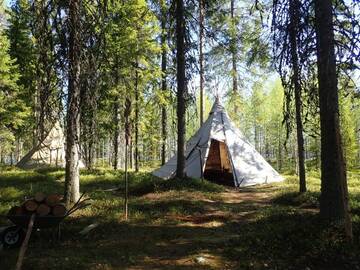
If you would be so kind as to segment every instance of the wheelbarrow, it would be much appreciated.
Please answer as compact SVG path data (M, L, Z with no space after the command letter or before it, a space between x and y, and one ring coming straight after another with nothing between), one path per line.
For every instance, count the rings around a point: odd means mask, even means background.
M9 214L4 216L14 224L14 225L6 227L0 228L0 241L5 248L19 247L22 243L25 237L25 231L29 224L32 215L15 215ZM57 228L57 238L60 239L60 225L63 220L78 210L84 208L91 204L86 202L90 199L82 199L85 193L84 193L74 205L68 210L64 216L35 216L33 227L33 229L40 230L40 229Z

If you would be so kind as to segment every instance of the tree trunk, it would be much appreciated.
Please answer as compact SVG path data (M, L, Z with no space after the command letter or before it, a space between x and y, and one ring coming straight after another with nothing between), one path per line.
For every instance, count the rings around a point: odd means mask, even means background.
M97 108L94 109L95 112L92 114L91 119L90 126L91 126L89 142L88 143L88 155L89 153L88 160L88 167L89 169L93 169L95 160L95 156L96 140L97 136L96 132L97 128L96 123L96 112Z
M315 0L315 25L316 31L317 53L318 80L319 88L320 117L321 135L321 185L320 208L320 216L329 222L334 221L345 221L345 231L348 238L352 240L352 228L348 202L348 195L346 171L346 165L344 160L341 139L339 119L339 107L337 81L336 64L334 44L333 16L332 11L332 0Z
M138 87L139 81L138 83L139 78L138 73L138 63L136 64L135 79L135 133L134 158L135 168L135 172L138 172L139 170L139 150L138 146L139 140L139 91Z
M185 103L186 86L185 71L185 25L184 8L184 4L183 0L176 0L176 44L177 50L176 54L177 66L177 119L178 123L177 130L178 131L177 138L177 165L176 176L180 178L184 178L185 174L185 129L186 131L185 114L186 110Z
M161 51L162 49L161 56L162 84L161 86L163 94L166 95L167 91L167 51L166 47L167 33L166 24L167 16L166 5L165 0L161 0L161 28L162 32L161 37ZM164 165L166 160L166 152L167 130L167 117L166 104L163 104L161 108L161 112L162 134L161 157L161 164Z
M93 169L94 163L94 148L95 144L93 136L95 135L91 135L91 136L88 143L88 159L87 157L88 161L88 166L87 166L89 170Z
M203 118L204 110L204 77L203 56L203 48L204 28L204 0L199 0L199 58L200 78L200 126L202 126L204 117Z
M16 141L16 164L19 161L22 155L22 144L23 146L22 142L19 137L18 137Z
M66 146L65 190L65 201L67 205L76 202L79 198L80 194L79 189L79 163L80 141L80 63L81 56L80 21L80 0L70 0L69 5L69 26L70 31L69 40L69 68L68 91L67 129Z
M47 1L42 0L40 1L34 1L34 15L38 19L34 21L33 28L33 34L37 41L36 44L36 52L38 56L36 68L36 83L37 87L34 107L35 111L34 113L36 124L35 130L36 134L33 145L36 145L39 141L43 141L46 133L48 132L48 124L52 125L57 109L52 102L50 102L53 95L54 71L54 56L53 58L54 48L53 34L51 31L51 17L48 9L48 5Z
M111 139L109 136L107 139L107 152L108 156L107 158L108 164L107 164L110 168L112 165L112 160L113 156L112 158L111 143Z
M300 4L299 0L291 0L289 14L290 12L290 23L289 36L290 40L291 60L292 64L293 72L292 82L294 86L295 96L296 125L297 137L298 159L299 181L299 192L306 192L305 158L304 154L305 152L304 147L303 128L301 112L301 92L302 92L300 80L301 80L300 75L298 52L297 34L299 30L300 10Z
M292 159L295 169L295 173L298 177L299 173L299 170L298 161L297 157L298 155L297 151L298 152L296 147L293 147L292 150ZM296 134L294 133L292 133L292 145L295 145L296 143L296 137L295 139Z
M131 126L129 122L129 119L131 111L131 102L129 98L126 98L125 105L124 115L125 121L125 153L124 158L125 156L125 190L124 199L125 197L124 204L124 210L125 220L129 219L128 218L128 161L129 157L128 156L128 152L130 140L131 130Z
M133 158L134 156L133 153L134 155L133 150L133 139L131 134L130 132L129 143L129 168L132 169L133 169Z
M0 164L4 164L5 163L4 160L4 152L2 148L0 148Z
M278 144L277 149L278 147L277 151L278 155L277 159L278 163L278 170L281 171L282 169L282 153L281 136L281 126L279 122L277 127L278 131Z
M230 44L230 48L232 56L232 68L233 88L233 93L235 97L238 95L238 82L237 63L236 65L237 59L237 44L236 35L237 35L235 18L234 14L235 8L235 0L231 0L231 11L230 9L231 15L231 31ZM238 113L238 109L236 103L235 105L235 111L236 115Z
M119 101L117 97L115 102L114 109L114 122L115 128L113 141L114 149L113 166L114 170L117 170L119 166L118 162L119 160L119 149L120 131L120 120Z
M258 124L254 123L254 141L256 150L260 152L259 142L258 137L258 130L257 125Z

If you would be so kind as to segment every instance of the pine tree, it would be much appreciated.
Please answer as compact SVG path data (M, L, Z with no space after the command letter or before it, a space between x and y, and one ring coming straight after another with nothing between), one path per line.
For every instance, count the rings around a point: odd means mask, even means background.
M34 78L36 73L35 66L36 60L34 44L32 39L31 26L32 22L29 2L26 0L19 0L12 2L12 4L9 13L8 26L6 33L10 42L10 48L9 52L12 59L14 59L20 73L18 83L24 90L21 98L26 102L28 106L33 106L34 95L36 86Z
M22 96L23 91L22 87L17 84L20 76L18 67L15 63L15 60L11 59L9 53L10 47L10 43L6 35L5 35L3 22L0 21L0 120L0 146L1 154L12 151L13 143L15 140L15 135L26 123L26 119L30 113L30 109L27 105ZM5 15L0 6L0 16Z
M348 195L346 169L340 132L338 85L336 69L335 46L333 24L333 4L331 0L315 0L315 26L316 30L318 78L319 88L320 113L321 135L321 186L320 209L320 214L326 221L345 221L345 230L348 237L352 239L352 229L348 201Z
M81 24L80 17L81 1L77 0L71 0L69 3L69 21L70 25L69 42L69 59L68 92L67 126L66 143L65 194L65 201L67 205L74 203L80 198L80 177L79 173L80 151L80 74L81 38Z
M184 172L185 168L185 144L186 124L185 120L186 106L185 102L186 88L185 65L185 11L184 4L183 0L176 0L176 50L177 72L177 126L177 163L176 176L180 178L184 178L185 174Z

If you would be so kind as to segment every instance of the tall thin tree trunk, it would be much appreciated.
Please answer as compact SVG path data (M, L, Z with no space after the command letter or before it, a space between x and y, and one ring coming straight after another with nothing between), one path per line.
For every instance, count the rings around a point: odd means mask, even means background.
M112 150L110 149L112 149L111 145L112 147L111 139L109 136L107 139L107 147L108 159L107 157L108 162L108 166L111 167L112 165L112 158L113 160L112 154Z
M321 143L321 185L320 208L320 215L327 221L345 221L345 232L350 241L352 238L352 227L348 202L348 193L346 171L346 165L344 159L340 132L339 107L337 80L335 52L334 45L334 38L332 4L332 0L315 0L315 21L317 48L317 59L320 109Z
M134 155L135 167L135 171L138 172L139 170L139 150L138 146L139 140L139 94L138 83L139 85L138 79L139 81L138 72L138 64L136 64L135 79L135 130Z
M278 170L280 171L282 168L282 153L281 136L281 127L279 122L277 126L278 132L278 144L277 148L279 149L277 149L278 155L277 159L278 165Z
M185 118L186 107L185 104L186 84L185 71L185 23L184 8L184 4L183 0L176 0L176 44L177 50L176 54L177 64L177 120L178 124L177 129L178 132L177 137L177 165L176 176L180 178L184 178L185 174L185 131L186 127Z
M199 57L200 77L200 127L203 123L203 122L204 116L203 118L204 110L204 77L203 56L203 48L204 28L204 0L199 0Z
M80 194L79 189L79 167L80 137L80 58L81 52L80 43L80 0L70 0L69 5L69 22L70 26L69 47L69 71L68 94L67 126L66 148L65 189L65 201L67 205L76 202L79 198Z
M162 49L161 56L162 83L161 87L163 94L166 95L167 91L167 50L166 46L167 34L166 24L167 18L166 4L165 0L161 0L161 28L162 32L161 37L161 51ZM166 104L163 104L161 108L161 113L162 133L161 156L161 165L165 164L166 158L166 152L167 130L167 117Z
M128 220L128 170L128 163L129 157L128 152L130 140L131 132L131 126L129 122L129 119L131 111L131 102L129 98L126 98L125 105L124 115L125 121L125 151L124 155L125 159L125 183L124 206L124 210L125 220Z
M133 164L134 164L133 162L134 158L133 160L134 155L133 148L133 140L132 135L130 132L129 145L129 168L132 169L133 169Z
M2 148L0 148L0 163L3 164L5 163L4 159L5 157L4 156L4 152Z
M94 111L91 116L90 125L91 128L89 132L90 132L89 142L88 143L88 163L89 169L93 169L95 160L95 156L96 138L97 137L96 130L97 130L96 123L96 109L95 107Z
M300 9L300 4L299 0L291 0L289 14L290 12L290 29L289 33L290 41L291 59L293 70L293 81L295 93L295 102L296 120L297 142L298 152L297 150L298 158L299 180L299 192L306 192L305 158L304 153L305 155L304 145L303 128L301 112L301 92L302 92L300 80L300 72L298 55L298 51L297 32L299 31Z
M120 131L120 120L119 101L117 97L115 102L114 109L114 120L115 128L113 142L114 147L114 151L113 166L114 170L117 170L119 166L118 162L119 160L119 149Z
M230 10L231 20L231 31L230 44L230 48L232 56L232 67L233 91L233 95L236 97L238 94L238 82L237 61L237 42L236 38L237 34L236 27L235 14L234 16L235 10L235 0L231 0ZM238 107L235 101L235 114L239 113L238 112Z
M256 150L260 152L259 140L257 124L255 122L254 124L254 138L255 146Z
M291 152L292 150L291 154L292 154L291 160L293 164L292 166L295 168L295 174L298 175L299 175L299 169L297 156L297 147L293 147L296 143L296 135L295 133L291 133Z
M125 220L128 220L128 148L129 144L127 143L125 143L125 151L124 155L125 163L125 170L124 175L125 173L125 185L124 202L124 212Z

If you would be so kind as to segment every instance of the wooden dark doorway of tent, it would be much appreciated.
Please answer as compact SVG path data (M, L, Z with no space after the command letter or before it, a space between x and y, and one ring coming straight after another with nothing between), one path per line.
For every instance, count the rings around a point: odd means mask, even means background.
M228 186L234 186L234 182L232 168L230 159L227 147L225 143L217 140L212 139L211 142L208 157L205 166L204 174L204 178L215 183Z

